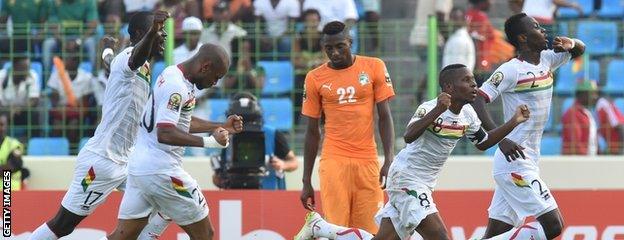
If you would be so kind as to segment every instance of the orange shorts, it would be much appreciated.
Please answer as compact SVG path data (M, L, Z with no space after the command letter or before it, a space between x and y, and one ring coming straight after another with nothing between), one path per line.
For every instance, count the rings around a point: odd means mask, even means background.
M376 233L378 228L374 220L374 216L383 205L383 192L379 183L379 172L380 166L377 158L367 159L360 159L335 156L325 156L320 159L319 173L321 197L323 212L327 221L334 224L356 228L360 228L372 233Z

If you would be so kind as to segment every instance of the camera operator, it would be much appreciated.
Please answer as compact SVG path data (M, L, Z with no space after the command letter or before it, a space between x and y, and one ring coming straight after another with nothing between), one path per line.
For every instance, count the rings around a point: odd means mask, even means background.
M217 187L227 189L285 189L284 172L290 172L297 169L298 163L293 152L289 147L284 134L263 123L262 110L259 105L257 98L249 92L239 92L232 97L226 115L241 115L245 122L242 132L232 135L230 146L222 151L221 155L212 161L215 172L213 176L213 182Z

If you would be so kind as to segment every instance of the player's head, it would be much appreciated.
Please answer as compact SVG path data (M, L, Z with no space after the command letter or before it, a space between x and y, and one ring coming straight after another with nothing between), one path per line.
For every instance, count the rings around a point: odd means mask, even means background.
M521 13L514 15L507 19L504 26L506 35L509 42L518 50L526 49L527 50L538 51L547 50L548 42L545 31L534 18L528 16L524 13Z
M130 36L130 41L132 45L137 44L148 32L152 26L153 22L154 16L152 12L142 11L134 14L130 19L128 26L128 32ZM151 52L154 53L162 54L164 50L164 44L167 34L163 29L157 35L156 41L152 48Z
M185 76L200 89L208 88L214 86L220 78L221 78L226 74L230 64L230 60L226 51L220 46L208 43L201 46L198 52L186 62L189 62L190 69L185 72Z
M577 84L575 93L575 97L577 101L584 106L589 108L590 107L595 106L596 103L599 97L599 94L598 87L595 81L584 81L582 82Z
M321 45L323 49L330 61L333 67L338 68L342 68L350 66L352 63L351 48L352 40L349 34L349 31L345 24L339 21L333 21L326 24L323 28L322 32Z
M439 78L439 84L442 90L450 95L451 95L453 101L458 101L462 103L470 103L474 101L476 97L477 91L477 85L473 73L465 65L461 64L452 64L445 67L440 71Z
M490 8L491 4L490 0L469 0L470 3L476 8L483 11L488 11Z

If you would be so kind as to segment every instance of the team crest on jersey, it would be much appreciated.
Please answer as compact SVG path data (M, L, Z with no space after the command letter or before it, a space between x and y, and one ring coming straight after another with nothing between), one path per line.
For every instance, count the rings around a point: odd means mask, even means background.
M361 85L364 85L369 83L370 82L368 74L365 72L361 72L359 75L358 80Z
M490 80L496 87L498 87L504 78L504 76L502 72L498 71L493 74Z
M167 108L174 111L179 111L182 99L180 94L178 93L175 93L171 94L169 99L168 101Z

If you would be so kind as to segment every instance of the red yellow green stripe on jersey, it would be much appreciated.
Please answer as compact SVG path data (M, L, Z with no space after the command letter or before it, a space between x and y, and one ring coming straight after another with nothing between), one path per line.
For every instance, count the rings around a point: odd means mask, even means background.
M452 139L459 139L464 136L465 132L467 128L467 125L449 125L439 124L433 123L427 127L427 130L432 133L441 138Z
M511 173L512 180L516 186L521 187L528 187L530 188L529 184L525 181L524 180L522 176L516 173Z
M87 192L86 191L88 187L96 177L93 167L92 168L91 166L86 175L81 182L82 188L83 188L83 192Z
M519 92L530 92L544 90L551 88L553 84L553 76L551 72L548 72L548 73L540 77L535 78L535 77L528 78L524 79L518 81L515 88L514 87L514 92L518 93Z
M180 195L185 197L192 198L191 194L187 191L183 184L182 180L179 179L174 177L170 177L172 182L172 185L175 191Z

